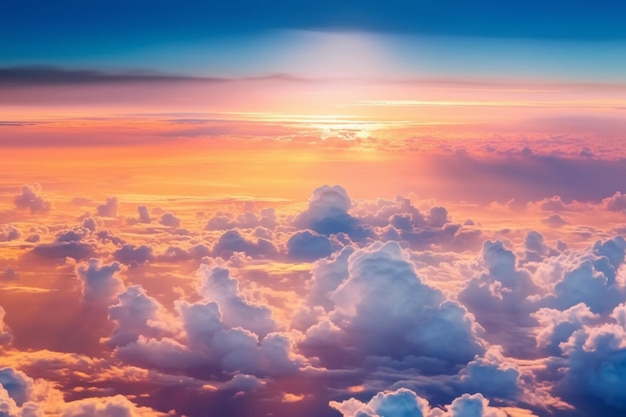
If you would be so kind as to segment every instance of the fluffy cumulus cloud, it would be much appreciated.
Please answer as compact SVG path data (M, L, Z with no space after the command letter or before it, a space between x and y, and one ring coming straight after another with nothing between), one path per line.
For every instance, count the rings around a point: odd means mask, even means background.
M40 195L41 191L39 184L27 184L22 186L20 194L14 196L14 204L17 209L28 209L32 213L43 213L49 211L51 208L51 202L45 199Z
M626 411L626 272L626 241L621 237L606 238L620 227L588 230L593 240L574 234L583 203L546 199L531 206L536 225L541 227L541 216L566 214L571 227L495 231L430 201L413 202L401 196L391 200L353 201L339 185L316 188L306 208L292 216L250 204L206 217L183 204L171 208L177 215L140 205L134 219L116 222L118 202L114 196L98 207L97 216L72 214L71 220L34 224L51 216L32 217L8 210L9 221L1 228L0 302L8 311L9 330L0 307L0 415L19 417L97 417L237 415L392 417L465 417L623 415ZM622 217L621 193L593 206L605 216ZM80 286L52 287L57 280L42 280L40 270L60 277L73 271ZM88 312L94 328L74 333L78 313ZM24 302L28 297L39 297L36 305L57 307L62 320ZM44 348L65 350L73 342L86 352L60 353L30 345L35 338ZM36 203L20 207L41 213ZM178 234L181 220L188 230Z
M82 290L83 298L87 301L97 303L108 303L123 288L123 280L119 278L118 273L121 269L121 265L116 262L109 264L104 264L98 259L92 259L85 263L81 264L76 267L76 274L80 281Z
M351 201L345 189L337 185L330 187L326 185L314 190L313 195L309 201L308 208L297 216L294 223L298 228L310 229L320 234L328 236L332 234L343 233L347 233L352 238L358 240L373 236L372 231L361 223L358 219L349 214L348 211L352 205Z
M378 243L350 255L344 280L327 294L333 308L324 320L307 330L303 347L312 354L318 354L324 362L335 365L338 358L352 361L371 357L419 366L418 364L444 366L466 363L485 350L478 334L481 330L462 306L447 299L442 292L423 283L416 274L408 255L395 241L384 244Z
M0 308L0 346L9 344L12 340L12 336L9 327L5 324L4 319L6 314L5 310L1 307Z
M139 285L135 285L127 288L121 293L117 295L117 303L108 307L109 315L109 320L113 321L116 326L113 331L111 337L104 341L113 346L121 346L137 341L140 336L149 337L158 337L170 335L172 333L168 326L168 315L166 311L158 301L152 297L148 296L144 289Z
M294 233L287 242L288 258L298 261L303 261L308 262L329 256L332 252L332 248L331 241L325 236L306 230Z
M570 316L577 316L568 320L575 323L568 330L571 335L563 342L559 346L565 356L567 365L564 369L565 374L558 386L563 394L575 404L582 399L595 400L608 408L604 415L617 415L616 410L622 413L626 411L626 393L623 388L626 384L626 304L620 304L607 316L593 323L593 318L588 311L581 308L575 313L570 311ZM554 334L558 334L562 339L565 332L561 329L554 328Z
M348 245L343 248L328 259L322 259L315 263L312 270L313 274L312 278L310 282L305 302L306 306L321 307L328 313L333 309L334 304L329 295L343 282L348 278L348 262L351 256L356 250L354 246Z
M484 243L482 254L482 263L487 271L478 277L471 279L459 295L459 300L475 315L477 320L487 331L487 337L494 343L507 344L524 339L523 334L536 323L528 316L535 308L529 298L540 292L539 288L534 282L529 272L524 269L518 269L516 265L516 258L512 251L505 248L503 243L499 241L488 241Z
M351 399L343 402L331 402L330 406L338 411L345 417L377 417L381 416L390 417L399 417L410 416L421 417L428 416L430 412L430 407L428 401L420 397L414 392L408 389L402 388L391 392L381 392L377 394L368 402L364 403L355 399Z
M179 340L170 337L154 338L140 336L137 341L117 348L116 352L120 358L134 363L171 371L199 373L207 378L228 374L235 374L239 373L261 377L295 374L301 366L306 363L303 358L293 353L293 342L287 334L271 333L261 339L255 333L240 327L233 328L225 325L217 303L204 301L192 303L181 301L175 305L179 315L178 319L183 329L183 337Z
M244 294L240 292L237 280L232 277L229 269L216 264L210 265L201 265L198 273L200 277L199 292L205 300L212 302L216 302L220 307L221 312L223 316L223 322L230 327L241 327L251 331L261 336L264 336L275 329L276 325L271 317L271 310L264 306L256 305L248 301Z
M61 417L83 417L87 416L94 417L165 417L167 413L158 412L148 407L140 407L135 404L122 395L117 395L112 397L97 397L74 401L64 405Z
M91 231L91 232L95 232L97 227L97 223L95 219L90 217L87 217L83 219L82 226L84 228Z
M204 230L221 230L221 231L238 228L245 229L250 229L258 227L262 227L268 229L274 229L278 224L274 208L264 208L258 214L250 210L248 210L234 217L231 213L219 211L214 216L210 218Z
M63 231L58 233L52 242L40 243L33 247L32 251L34 254L43 258L56 259L62 259L68 257L77 260L83 260L93 255L95 244L95 240L89 228L82 227Z
M379 239L399 241L413 249L420 250L435 247L442 248L447 250L462 251L475 248L479 245L482 232L474 226L473 221L466 221L462 224L452 222L446 208L437 206L431 207L423 213L411 203L409 199L398 196L392 201L379 199L375 204L367 204L359 208L357 216L362 222L375 228Z
M532 383L532 374L522 369L510 358L505 357L502 352L502 347L493 344L482 356L477 357L472 361L459 373L459 377L458 389L467 392L482 392L483 394L502 399L515 399L520 397L527 388L528 382L531 382L530 387L531 391L535 389Z
M0 226L0 242L9 242L14 241L20 239L22 234L19 228L11 225Z
M206 376L242 374L261 377L295 374L306 362L305 358L296 353L294 335L276 332L276 325L268 308L251 302L240 292L236 279L230 276L230 270L218 264L202 265L199 274L198 291L203 299L192 302L182 299L175 301L176 316L170 316L163 306L139 287L130 287L118 297L118 304L111 306L109 310L110 319L114 321L116 326L109 343L115 345L117 356L132 363L171 371L200 373Z
M218 256L224 258L229 258L236 252L243 252L252 257L265 258L271 257L277 254L277 249L271 241L261 238L255 240L251 239L247 239L237 230L229 230L221 235L213 248L213 252L214 256Z
M403 388L392 391L378 393L366 403L360 401L353 398L342 402L332 401L330 406L340 412L343 417L461 417L508 417L508 413L501 409L489 406L489 401L480 394L465 394L455 399L448 405L443 408L431 407L427 400L417 395L413 390Z
M46 380L35 380L21 371L11 368L2 368L0 372L0 415L8 417L42 417L46 416L63 417L162 417L169 415L147 407L139 406L132 402L125 396L119 395L108 397L96 397L67 402L63 398L63 394Z
M621 212L626 211L626 195L618 191L612 196L602 200L603 204L608 211Z
M553 214L543 219L542 218L542 223L546 225L554 228L558 228L566 225L570 223L568 220L562 216L558 214Z
M592 247L585 249L560 251L547 245L539 234L532 232L526 235L524 255L518 260L512 251L505 248L503 243L489 241L484 244L481 262L486 271L471 280L459 294L459 299L476 317L478 321L487 331L487 339L494 343L526 350L534 345L531 335L540 322L561 329L581 324L565 317L572 317L567 310L581 304L577 309L589 309L590 314L610 312L614 307L626 298L626 290L617 278L619 269L624 260L625 241L620 237L597 243ZM556 340L549 342L543 335L542 346L554 351Z
M145 245L141 245L125 244L114 252L115 259L124 264L129 265L133 265L144 264L150 262L153 258L153 249L149 246Z
M96 211L97 215L103 217L116 217L119 206L118 198L114 196L107 198L104 204L97 205Z
M583 325L592 323L599 319L599 315L593 313L586 304L580 303L563 311L558 309L546 308L542 308L531 314L538 320L539 325L536 331L536 339L538 347L547 349L548 353L558 355L561 351L561 344L566 341L576 330L581 329Z
M526 235L524 242L524 247L526 250L524 258L520 261L521 263L534 262L539 262L547 257L559 255L560 251L558 249L550 247L545 241L544 237L541 233L534 231L529 231ZM561 242L560 247L564 246Z
M210 219L205 227L205 230L229 230L238 227L237 223L235 221L230 213L225 213L220 211L214 216Z
M539 268L538 272L547 283L551 293L545 298L544 306L565 310L579 303L584 303L595 313L603 313L610 312L617 304L626 299L626 288L617 279L618 271L624 261L624 255L626 247L626 242L621 236L602 242L598 242L589 250L573 251L551 259Z
M205 257L209 257L212 253L209 247L203 244L199 244L188 248L183 248L176 246L170 246L161 254L157 256L157 260L161 262L169 262L171 263L182 262L190 260L199 260Z
M44 417L42 405L35 401L34 390L34 381L24 373L13 368L4 368L0 370L0 415L10 417Z
M138 221L141 223L150 223L152 219L149 210L146 206L139 206L137 207L138 215Z
M173 214L171 213L164 213L161 217L159 222L163 225L169 227L180 227L181 223L181 220Z
M190 303L182 301L177 304L177 308L181 316L184 331L188 345L180 348L186 362L184 366L203 366L224 372L237 372L258 376L295 374L305 360L293 354L293 343L287 334L271 333L262 338L246 328L227 326L222 319L218 304L214 302L202 302Z
M21 405L29 399L33 390L33 383L32 379L22 372L11 368L0 369L0 385L6 389L10 397L19 405Z

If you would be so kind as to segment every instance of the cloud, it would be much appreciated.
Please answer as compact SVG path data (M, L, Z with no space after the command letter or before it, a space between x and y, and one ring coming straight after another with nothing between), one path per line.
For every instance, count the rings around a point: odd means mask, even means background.
M386 393L381 392L377 394L367 403L363 403L355 399L351 399L340 403L335 401L330 402L330 406L340 412L343 417L403 417L407 416L422 417L427 417L430 412L430 407L427 400L420 397L414 392L408 389L400 388L398 390Z
M622 212L626 210L626 195L618 191L610 197L603 199L602 203L606 209L606 210L614 212Z
M470 417L507 417L508 415L504 410L489 406L489 401L481 394L465 394L453 400L451 404L445 406L445 410L440 408L432 408L427 400L419 396L412 390L405 388L400 388L394 391L380 392L365 403L352 398L343 402L331 401L329 406L340 412L343 417Z
M497 158L458 152L447 155L429 155L433 167L429 174L445 182L448 195L453 196L459 201L481 201L485 203L514 200L515 205L525 206L529 202L537 201L559 195L563 201L569 202L575 200L582 202L598 201L623 189L622 179L626 173L626 167L621 159L598 159L564 157L556 154L546 155L518 151L500 154ZM476 185L497 179L493 187L479 189L467 186L466 178L473 178Z
M64 399L63 393L47 380L41 379L34 379L19 370L9 367L0 369L0 415L8 417L42 417L47 416L68 417L165 417L170 414L159 412L151 408L138 406L122 395L118 395L111 397L96 397L67 402Z
M293 343L287 335L279 333L270 333L261 339L254 333L240 327L232 328L223 324L219 306L216 302L200 301L193 303L180 300L176 302L176 310L179 314L179 319L184 332L184 343L165 337L158 339L140 336L137 342L118 347L116 351L119 357L131 362L153 367L180 372L197 372L201 369L206 377L230 373L241 373L258 377L294 375L305 362L304 358L293 354Z
M88 240L92 233L89 229L82 227L64 231L57 233L54 241L50 243L42 243L35 246L32 250L33 253L41 257L54 259L70 257L76 260L81 260L92 256L95 246L95 242Z
M51 208L51 202L46 200L40 195L41 187L39 184L27 184L22 186L21 193L14 197L14 204L17 209L29 209L31 213L43 213L48 212Z
M206 301L215 302L219 305L222 316L223 323L230 327L240 327L251 331L260 336L264 336L277 328L271 317L271 310L264 306L256 305L248 301L246 297L240 292L239 288L238 281L230 276L230 270L221 266L215 264L209 265L200 265L198 273L200 280L198 291Z
M213 249L213 255L224 258L228 258L236 252L243 252L252 257L256 257L265 258L274 256L278 253L276 247L268 240L260 238L255 242L244 238L238 230L229 230L221 235Z
M617 281L617 271L623 262L626 244L620 236L603 242L597 242L592 249L560 256L554 258L542 268L539 271L552 276L551 281L554 293L545 297L544 306L565 310L581 302L585 304L595 313L603 313L610 312L617 304L626 299L626 288Z
M9 344L11 343L13 338L10 331L9 327L5 324L4 319L6 314L5 310L1 307L0 308L0 346Z
M136 342L141 335L152 338L170 336L173 330L168 329L167 322L169 321L167 312L157 300L147 295L144 289L139 285L135 285L127 288L121 293L117 294L117 303L108 307L109 319L115 323L115 327L110 338L105 340L106 343L113 346L122 346L131 343Z
M237 228L244 229L249 229L258 227L262 227L270 230L275 228L278 224L274 208L263 208L258 216L255 212L249 210L239 215L234 219L232 214L219 211L210 219L205 227L205 230L228 230Z
M558 195L553 195L552 197L546 198L535 202L531 202L526 205L530 208L534 208L539 211L548 212L556 212L579 211L587 209L589 207L587 204L579 202L575 200L570 202L566 202Z
M55 241L58 242L77 242L83 240L90 235L90 230L85 228L77 228L57 233Z
M582 302L589 306L592 310L597 312L606 310L611 304L615 305L620 299L620 293L624 292L615 285L610 283L605 274L598 270L591 260L583 260L582 262L564 273L562 280L555 285L555 304L560 309L565 309Z
M261 210L259 215L251 211L247 211L237 216L236 221L237 227L242 228L254 228L259 226L264 227L268 229L272 229L276 227L277 223L275 211L273 208L265 208Z
M117 212L119 205L118 198L113 196L107 198L105 203L97 206L96 211L98 216L104 217L108 217L112 218L117 216Z
M85 259L92 255L92 248L87 244L80 242L55 242L57 243L41 244L33 248L33 253L39 256L47 258L64 258L68 257L77 260Z
M623 389L626 383L626 369L624 365L626 358L626 328L622 319L625 305L621 304L615 308L611 315L612 320L593 325L584 325L573 333L566 341L559 345L567 359L566 373L559 388L568 388L562 391L576 403L576 396L584 398L595 398L601 400L605 405L626 411L626 393Z
M232 379L226 382L220 386L220 390L233 391L237 392L244 391L253 391L264 387L266 382L252 375L240 374L235 374Z
M325 185L314 190L313 195L309 201L308 208L297 216L294 221L294 225L302 229L310 229L320 234L328 236L339 233L347 233L353 240L360 240L374 235L370 230L361 224L358 219L349 214L348 211L352 205L351 201L345 189L337 185L331 186Z
M83 219L82 226L84 228L91 231L91 232L95 232L97 227L97 223L95 219L90 217L85 217L87 218Z
M520 264L525 264L529 262L539 262L547 257L559 255L557 254L561 253L557 250L548 246L545 242L544 236L540 233L532 230L527 233L524 242L525 251L523 259L520 260Z
M530 385L530 390L533 392L537 389L532 382L533 377L531 372L521 370L514 360L505 357L502 352L502 347L496 345L492 345L483 356L477 357L466 366L460 373L460 380L458 386L463 392L480 392L486 395L502 399L516 399L520 398L523 390L523 385Z
M563 217L557 214L553 214L549 216L548 217L541 220L542 223L554 228L558 228L566 225L569 224L569 221Z
M334 254L329 259L321 259L314 264L312 270L312 276L307 294L306 304L309 306L320 306L329 313L334 307L334 303L330 297L331 293L339 287L349 276L348 267L348 262L351 255L355 252L356 248L352 246L345 246L342 250Z
M486 272L477 277L470 280L458 296L459 301L464 305L475 315L477 320L487 331L485 337L492 342L511 347L524 342L534 344L534 340L530 336L526 335L527 329L532 327L537 323L528 315L536 308L529 298L538 293L540 289L534 282L528 270L516 268L516 258L512 251L506 249L501 241L488 241L483 244L482 259Z
M572 334L583 327L583 325L592 323L599 320L599 315L593 313L585 303L579 303L563 311L549 308L542 308L532 314L538 321L539 325L536 329L536 334L537 346L541 348L545 348L549 354L556 355L561 353L560 345L569 339Z
M141 223L149 223L151 222L151 218L150 213L147 207L145 206L139 206L137 207L139 218L138 216L138 221Z
M287 242L288 257L295 261L300 261L309 262L329 256L332 252L331 241L325 236L307 230L297 232L292 235Z
M215 83L220 82L228 82L232 80L226 78L198 77L149 73L151 72L110 72L94 70L79 70L53 67L49 66L20 66L16 67L0 68L0 84L31 86L35 85L44 86L56 86L80 84L100 84L146 82L182 82L199 81Z
M84 300L96 303L107 303L115 297L123 287L123 281L118 277L117 273L122 269L120 264L116 262L109 264L104 264L98 259L92 259L87 263L79 264L76 268L76 274L80 281Z
M422 250L431 248L435 246L449 250L458 251L464 251L477 248L481 242L480 238L482 233L471 221L466 221L463 225L451 222L447 209L439 206L431 207L427 213L423 213L413 205L409 199L399 196L392 201L379 199L375 204L361 204L355 214L360 221L375 228L378 238L384 241L395 240L416 250Z
M480 394L464 394L464 395L454 400L447 408L447 413L437 413L442 417L446 416L451 417L507 417L507 413L505 411L495 408L489 406L489 401Z
M611 280L615 279L616 272L623 263L626 256L626 241L622 236L617 236L603 242L598 240L593 246L593 250L596 255L606 257L613 269L613 271L605 269L605 273L607 273L611 276Z
M61 417L160 417L166 417L168 414L156 411L148 407L142 407L138 406L122 395L118 395L111 397L98 397L88 398L67 403L63 407Z
M163 225L169 227L180 227L181 221L180 219L171 213L166 213L161 216L159 223Z
M32 400L37 400L34 396L35 384L33 380L24 373L13 368L2 368L0 371L0 415L8 417L43 417L43 411L41 405Z
M26 286L42 272L60 278L74 265L85 302L76 302L75 286L48 286L37 296L57 314L19 309L23 292L5 300L10 326L20 348L5 346L2 366L14 366L36 377L53 378L69 399L123 393L130 400L166 411L170 401L177 414L195 417L204 413L239 415L273 413L277 415L326 416L338 411L324 408L329 400L341 400L356 394L358 399L337 402L343 414L388 416L398 411L392 404L406 404L398 409L415 416L421 399L428 398L427 417L490 415L533 415L510 407L528 405L539 415L565 416L576 411L551 408L561 398L579 408L581 414L619 416L624 408L624 396L609 384L622 385L626 291L623 271L626 243L622 237L565 246L554 233L512 228L505 241L487 241L477 253L473 248L480 235L463 240L461 234L478 232L482 216L466 226L449 210L426 201L416 207L407 199L354 202L330 186L304 212L333 217L338 209L371 235L358 241L345 232L326 234L294 227L293 218L269 212L264 216L247 204L242 213L225 215L236 229L215 233L202 230L205 215L181 217L190 224L188 235L174 235L161 227L109 221L111 230L101 230L101 218L70 215L65 224L59 211L43 226L22 221L4 226L6 236L15 228L25 235L37 233L45 243L20 247L11 243L0 272L14 264ZM101 316L107 310L109 321L74 335L75 326L92 316L74 314L94 311ZM396 392L403 387L414 392L375 409L364 398ZM44 404L30 399L21 404L0 390L0 399L20 417L30 402L41 411ZM100 259L52 264L29 254L31 250L43 256L88 259L97 254ZM83 403L75 412L98 413L107 406ZM11 333L0 319L0 345L11 342ZM47 349L79 349L64 361ZM155 274L176 280L174 288L149 279ZM127 271L135 286L125 282L123 264L144 266ZM272 228L258 225L263 217L281 221ZM126 417L136 411L129 404L127 409L110 407ZM154 375L168 376L170 385L153 380ZM62 416L63 405L43 414ZM15 357L48 357L35 363ZM104 367L120 367L114 379ZM485 226L482 234L503 236ZM18 249L29 256L11 258ZM186 275L201 263L196 276ZM58 343L58 334L72 336ZM374 242L377 237L399 241Z
M106 243L111 243L117 246L126 244L126 241L118 236L113 235L110 231L106 230L102 230L97 232L96 231L95 235L101 242Z
M129 265L133 265L144 264L152 261L153 257L153 250L150 246L142 245L137 246L132 244L126 244L114 252L115 259L124 264Z
M115 350L119 358L132 363L164 370L196 374L200 371L207 378L219 375L221 379L227 374L240 373L258 377L294 375L307 361L295 352L295 339L291 334L275 332L276 324L272 319L270 308L251 303L240 291L236 280L230 276L230 271L217 263L201 265L199 272L198 292L203 299L193 302L180 299L175 302L176 316L170 316L159 302L146 294L141 287L130 287L118 297L119 303L109 308L110 319L115 322L115 329L107 342L117 346Z
M233 216L226 213L219 212L210 219L205 227L205 230L228 230L236 228L238 226L232 217Z
M182 262L190 260L199 260L212 254L210 248L203 244L199 244L186 249L175 246L170 246L160 255L156 257L157 261L162 262L169 262L173 263Z
M543 236L541 233L534 231L530 231L526 233L526 237L524 241L524 245L527 250L534 252L540 255L542 255L549 251L549 248L545 245Z
M14 241L20 239L21 235L22 235L20 229L11 225L6 226L0 226L0 242L7 242Z
M398 195L393 201L379 199L372 205L362 206L360 217L366 223L373 226L380 227L390 224L396 227L400 230L410 228L409 224L418 225L424 225L426 221L425 216L412 204L410 199Z
M10 397L15 401L18 406L20 406L30 398L33 390L33 381L25 374L12 368L2 368L0 371L0 385L6 389Z
M347 278L328 295L334 307L325 320L307 330L307 339L301 344L311 355L320 354L324 363L331 363L337 367L336 359L350 351L351 360L362 360L368 356L375 356L400 362L405 361L411 362L417 358L431 358L441 361L443 367L453 364L466 363L485 350L477 334L481 330L462 306L446 299L442 292L424 284L417 276L408 254L396 242L378 243L357 251L349 257Z

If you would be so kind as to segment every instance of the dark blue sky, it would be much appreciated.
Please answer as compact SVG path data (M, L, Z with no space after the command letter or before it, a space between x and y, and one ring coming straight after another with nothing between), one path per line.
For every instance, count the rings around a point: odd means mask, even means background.
M84 48L89 44L94 48L121 47L125 44L206 39L226 33L245 33L279 29L349 30L437 35L562 39L614 40L626 39L626 2L605 0L587 1L492 0L450 1L370 0L351 1L321 0L308 2L279 0L261 1L231 0L227 1L117 0L98 1L72 0L46 1L36 0L5 0L0 6L0 30L2 53L12 52L26 54L45 48L51 53L73 47Z
M180 71L180 67L193 67L194 56L200 58L204 45L178 58L171 51L185 50L189 45L210 44L212 60L197 63L195 68L216 68L206 72L224 74L236 67L257 66L263 52L249 40L259 39L277 29L294 29L398 35L447 37L518 42L522 40L579 43L586 43L585 51L593 53L606 47L613 48L605 55L612 58L626 37L626 2L605 0L589 1L489 0L451 1L369 0L352 1L320 0L312 2L279 0L261 1L231 0L227 1L117 0L98 1L94 0L5 0L0 3L0 67L36 65L76 68L135 68L159 71ZM574 52L581 60L580 67L589 66L582 59L586 52ZM601 57L592 64L597 68L605 59ZM181 61L181 66L171 65L177 58ZM232 58L238 53L246 59ZM169 51L159 55L156 51ZM475 64L465 60L470 67Z

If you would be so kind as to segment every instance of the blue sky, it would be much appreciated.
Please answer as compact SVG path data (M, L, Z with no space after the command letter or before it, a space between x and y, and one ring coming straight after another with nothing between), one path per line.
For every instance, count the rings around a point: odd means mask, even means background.
M3 2L2 34L14 41L52 44L57 41L67 41L77 45L88 40L97 42L112 43L156 42L170 40L196 40L228 33L258 32L273 29L347 30L436 35L499 37L614 40L626 38L626 26L622 23L626 6L622 1L600 0L594 2L577 0L562 1L480 0L469 1L449 0L444 2L399 0L381 1L368 0L356 1L319 0L314 2L278 1L211 1L189 0L180 2L139 0L86 1L64 0L50 2L22 0Z
M446 75L446 68L467 67L469 76L482 72L485 77L492 77L494 72L514 76L539 72L552 79L551 72L577 79L597 78L611 81L622 78L624 59L620 57L626 41L626 3L618 1L488 1L484 0L439 2L398 0L353 2L324 0L313 2L278 1L208 1L190 0L181 2L137 0L132 2L116 0L103 2L66 0L50 2L23 0L4 2L0 14L0 67L32 65L108 69L136 69L206 75L244 75L277 72L297 72L297 68L280 58L294 55L293 51L308 48L302 32L355 33L379 37L397 69L393 76L422 75L417 69L423 68ZM605 61L611 60L611 66L601 65Z

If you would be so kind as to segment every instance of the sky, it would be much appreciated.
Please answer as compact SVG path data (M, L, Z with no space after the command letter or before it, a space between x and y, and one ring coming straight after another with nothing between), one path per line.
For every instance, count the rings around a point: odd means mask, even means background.
M0 4L0 414L12 417L408 417L545 417L622 416L626 411L626 170L626 4L616 1L359 1L110 1L106 2L21 0Z

